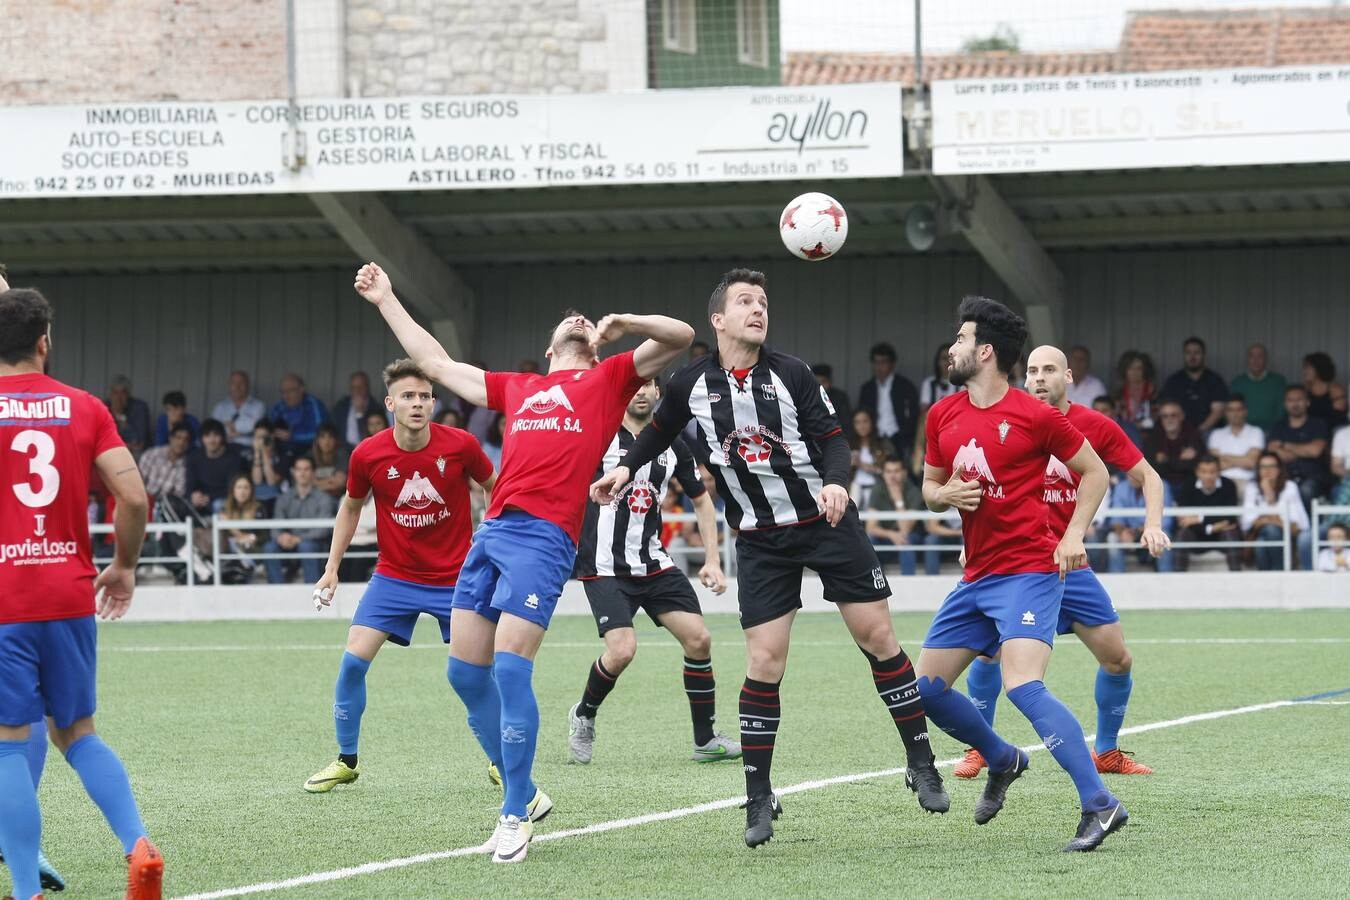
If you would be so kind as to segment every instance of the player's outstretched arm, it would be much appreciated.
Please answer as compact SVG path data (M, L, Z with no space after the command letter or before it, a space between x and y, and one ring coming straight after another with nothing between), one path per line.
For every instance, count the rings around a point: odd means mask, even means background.
M698 529L705 551L705 561L699 572L700 582L715 594L719 595L725 592L727 585L721 562L720 550L721 546L717 528L716 507L709 493L705 492L693 500Z
M1170 546L1170 540L1162 527L1164 503L1164 492L1163 483L1157 472L1147 461L1142 459L1126 473L1131 482L1143 492L1146 513L1144 525L1140 537L1140 545L1148 551L1153 558L1159 558Z
M335 596L339 581L338 571L343 558L354 536L366 498L354 498L349 494L345 494L335 518L329 557L323 574L314 587L313 596L316 611L330 605Z
M1074 513L1054 554L1062 578L1070 571L1087 565L1087 555L1084 545L1084 536L1104 497L1109 483L1107 470L1095 451L1087 441L1083 442L1077 453L1066 462L1067 467L1080 476Z
M639 376L648 379L659 374L690 346L694 338L694 329L686 323L670 317L659 315L610 314L603 317L597 325L596 349L629 334L634 334L647 338L634 352L634 365Z
M120 619L129 608L135 587L135 569L144 540L149 504L143 480L131 452L125 447L117 447L100 454L95 460L95 467L116 502L114 517L115 558L95 579L94 586L99 605L99 615L106 619Z
M394 295L388 275L373 261L358 269L353 287L363 298L376 306L407 353L434 381L443 385L459 396L478 406L487 406L486 382L483 370L469 364L453 360L436 339L415 321Z

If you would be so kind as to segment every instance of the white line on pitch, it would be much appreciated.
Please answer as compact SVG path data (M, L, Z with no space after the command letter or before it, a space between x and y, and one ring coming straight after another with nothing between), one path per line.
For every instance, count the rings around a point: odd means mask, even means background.
M210 900L276 891L339 880L446 859L479 854L479 846L473 846L367 863L352 867L313 873L288 879L188 895L177 900ZM532 839L534 844L628 828L731 808L743 803L744 797L739 796L702 804L627 818L611 820L577 828L541 834ZM1242 707L1198 714L1121 729L1120 735L1136 734L1291 706L1330 705L1330 701L1308 701L1282 700ZM806 792L836 785L896 776L904 773L904 768L891 768L803 782L775 790L781 796ZM1044 750L1043 744L1036 744L1020 748L1029 753ZM937 765L944 768L959 762L959 758L940 761ZM1087 735L1085 739L1090 744L1096 735Z

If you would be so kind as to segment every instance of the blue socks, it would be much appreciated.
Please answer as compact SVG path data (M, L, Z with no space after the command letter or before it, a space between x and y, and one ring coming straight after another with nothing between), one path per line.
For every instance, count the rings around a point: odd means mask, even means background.
M1008 692L1007 697L1027 718L1059 765L1070 775L1079 794L1082 807L1085 811L1097 811L1107 808L1113 799L1103 782L1087 749L1082 728L1071 712L1046 689L1042 681L1030 681Z
M1099 668L1096 679L1095 690L1095 698L1098 712L1095 748L1099 755L1117 747L1119 731L1123 723L1132 689L1132 677L1130 673L1110 674L1103 668Z
M468 726L489 760L502 772L503 766L501 747L501 705L498 687L493 677L492 667L476 665L452 656L448 659L447 674L449 682L466 707Z
M340 754L357 755L361 720L366 704L366 690L365 679L371 663L349 652L344 652L335 688L335 700L333 710L336 735Z
M1015 763L1017 750L997 735L969 698L947 686L941 678L933 682L926 676L920 676L917 683L928 719L960 741L979 750L989 764L991 771L1003 771Z
M30 725L30 737L27 743L26 752L31 779L35 789L40 785L48 750L47 728L45 717L39 719Z
M125 855L131 853L137 840L146 835L131 789L127 774L120 760L97 736L91 734L76 740L66 751L66 760L77 773L90 797L100 809L123 846Z
M500 695L501 710L500 725L502 772L505 788L505 799L501 813L525 818L527 804L532 798L530 775L538 736L539 712L532 686L533 662L513 653L497 652L494 656L494 671Z
M992 729L994 722L997 700L1002 690L1001 665L996 661L986 662L977 657L968 669L967 678L967 688L971 700Z
M27 898L41 893L38 859L41 833L41 819L35 790L29 771L27 741L0 741L0 843L13 880L14 896Z

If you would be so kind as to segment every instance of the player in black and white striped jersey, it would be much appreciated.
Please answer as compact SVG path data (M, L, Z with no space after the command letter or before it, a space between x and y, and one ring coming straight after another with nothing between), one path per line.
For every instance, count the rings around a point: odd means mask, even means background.
M694 728L693 759L700 762L739 758L742 750L737 742L713 730L716 694L711 657L711 639L696 595L686 576L672 561L661 541L661 507L673 477L694 503L706 559L698 575L703 585L719 595L727 589L720 558L715 507L697 472L692 453L679 439L642 468L612 502L603 506L591 501L587 507L574 574L584 585L606 651L591 666L581 699L569 710L569 751L576 762L586 764L592 760L597 710L633 658L637 646L632 617L641 609L679 640L684 651L683 678ZM636 436L650 422L660 389L654 379L642 387L628 403L623 423L602 460L600 474L617 465L636 441Z
M846 491L851 454L828 398L804 361L765 347L769 311L764 273L736 268L722 276L709 300L709 319L717 338L717 351L690 363L670 379L663 403L622 462L592 486L592 500L610 503L637 472L667 448L689 419L696 420L696 458L713 472L730 527L737 529L738 597L749 662L740 702L742 748L747 787L746 845L753 847L770 840L781 807L771 789L770 766L781 713L779 686L785 670L792 622L799 607L803 569L810 568L821 577L825 599L836 603L856 643L870 662L876 688L900 732L907 759L907 784L917 793L920 805L931 812L946 812L950 803L934 763L912 665L895 638L887 599L891 593L879 561Z

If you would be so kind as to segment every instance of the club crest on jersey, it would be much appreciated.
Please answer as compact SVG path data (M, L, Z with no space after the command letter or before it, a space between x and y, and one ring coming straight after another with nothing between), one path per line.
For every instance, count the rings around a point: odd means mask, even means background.
M519 415L528 410L536 414L545 414L561 406L571 413L575 411L567 396L560 385L553 385L545 391L537 392L524 399L515 415Z
M1007 437L1011 430L1010 425L1005 418L998 426L999 439L1001 444L1005 443Z
M766 400L773 400L777 399L776 385L769 383L764 383L760 385L763 398Z
M444 475L446 464L445 457L441 456L436 459L435 464L439 474Z

